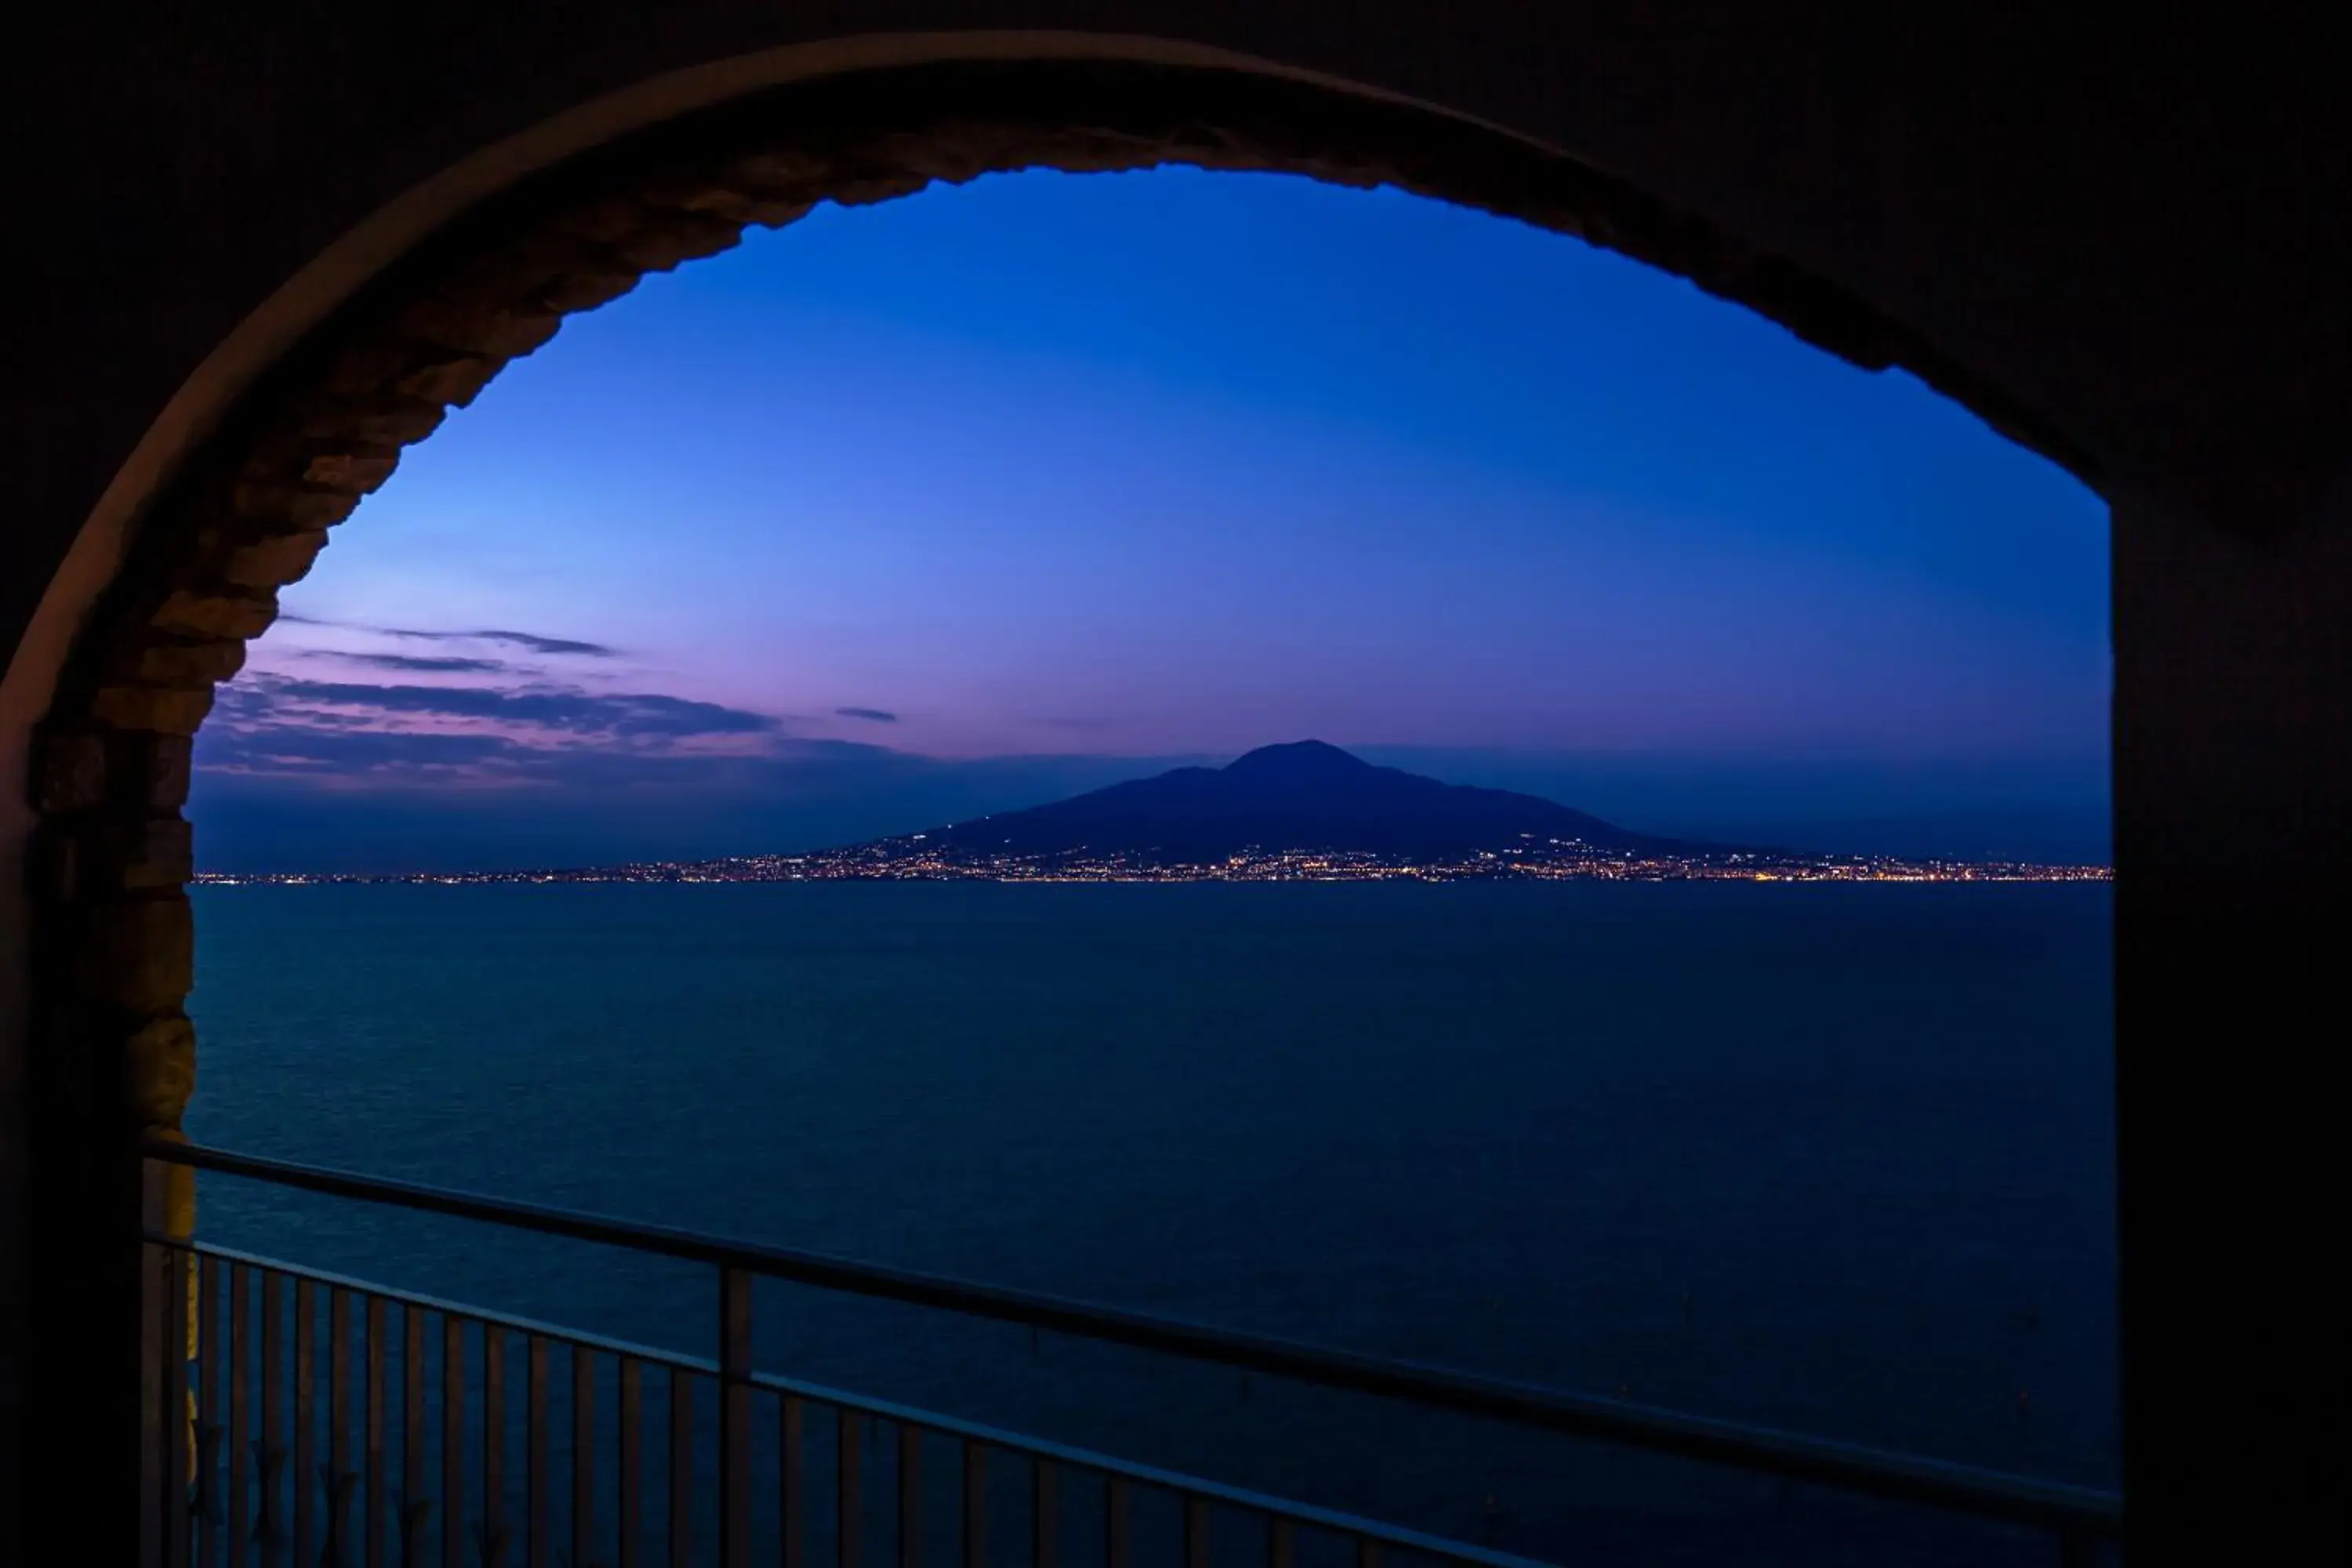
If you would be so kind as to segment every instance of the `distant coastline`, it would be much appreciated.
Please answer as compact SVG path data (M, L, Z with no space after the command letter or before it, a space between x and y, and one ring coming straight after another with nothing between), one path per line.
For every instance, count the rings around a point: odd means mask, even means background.
M415 884L422 885L693 884L823 881L972 881L1007 883L1131 883L1135 884L1516 880L1648 882L1676 881L1937 883L2102 882L2113 879L2110 867L1733 851L1695 856L1615 853L1576 845L1518 846L1460 859L1421 861L1371 854L1291 850L1246 853L1207 864L1162 864L1127 856L1070 854L969 856L928 849L924 835L843 849L684 861L630 862L602 867L392 873L198 871L192 880L201 886Z
M1222 768L1185 767L1040 805L867 842L802 854L632 862L594 868L404 874L199 873L199 884L363 882L466 884L755 882L855 880L1129 883L1532 880L1680 881L2074 882L2110 879L2107 867L1811 853L1706 843L1636 832L1540 796L1455 784L1369 763L1337 747L1311 740L1259 747Z

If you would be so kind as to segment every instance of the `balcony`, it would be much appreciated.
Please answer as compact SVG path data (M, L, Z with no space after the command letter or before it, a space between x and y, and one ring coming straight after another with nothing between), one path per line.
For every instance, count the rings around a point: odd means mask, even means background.
M835 1563L960 1559L966 1568L1023 1560L1039 1568L1181 1562L1185 1568L1424 1562L1527 1568L1538 1559L804 1381L754 1363L752 1282L771 1280L950 1314L1149 1353L1202 1376L1258 1376L1495 1426L1527 1442L1562 1436L1675 1458L1799 1488L2031 1534L2065 1568L2106 1561L2121 1531L2116 1495L1643 1406L1346 1353L983 1285L165 1142L145 1145L149 1193L145 1561L159 1564L478 1565L488 1568ZM169 1165L661 1258L712 1271L719 1307L703 1357L366 1282L167 1232L160 1199Z

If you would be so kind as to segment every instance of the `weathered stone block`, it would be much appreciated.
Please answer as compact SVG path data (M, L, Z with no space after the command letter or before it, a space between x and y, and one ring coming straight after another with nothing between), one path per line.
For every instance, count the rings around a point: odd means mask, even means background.
M469 403L503 366L503 361L469 355L454 355L414 367L392 383L393 389L404 395L460 407Z
M120 891L163 890L182 887L193 873L191 824L176 816L95 823L78 834L84 846L79 857L82 890L106 889Z
M350 438L396 447L418 442L436 430L447 416L442 404L383 392L371 397L322 397L306 402L295 426L303 437L316 438Z
M131 899L102 905L89 911L76 954L74 982L82 995L129 1013L150 1016L177 1013L193 984L193 920L185 894L166 894Z
M713 171L713 180L730 188L755 193L763 197L814 201L827 195L835 160L829 155L800 149L781 149L750 153L725 161Z
M653 216L645 205L626 196L612 195L583 202L557 216L550 226L554 232L610 245L644 228Z
M646 199L656 206L709 216L740 227L751 225L779 227L803 216L814 206L819 194L814 187L794 183L779 191L730 182L721 177L701 177L687 173L656 178L643 188Z
M187 734L131 731L109 737L107 767L114 808L138 816L166 816L177 813L186 801L191 779L193 742Z
M107 774L105 741L101 735L90 731L43 732L38 741L33 772L32 795L35 806L44 814L62 814L90 809L101 804L106 796Z
M194 1236L196 1213L195 1171L183 1164L158 1165L163 1182L162 1226L165 1234L176 1237ZM193 1360L200 1348L197 1338L199 1298L195 1293L195 1259L192 1257L184 1260L191 1271L186 1344L189 1358ZM186 1143L185 1132L178 1126L147 1124L141 1129L146 1137L161 1142ZM192 1463L197 1456L192 1451Z
M277 616L275 595L265 592L247 595L183 589L171 594L148 622L157 630L191 637L248 639L265 631Z
M358 494L313 488L288 481L247 480L235 486L233 502L236 517L273 531L302 531L322 530L344 521L358 507Z
M780 199L774 200L750 199L727 215L740 226L776 228L788 226L798 221L813 210L816 204L810 201Z
M324 531L305 531L277 536L233 552L223 563L220 575L232 585L271 590L299 580L310 570L329 537Z
M651 206L662 210L710 212L723 209L730 200L738 199L738 191L732 183L706 168L679 166L646 176L635 186L639 198Z
M309 456L299 477L305 487L354 494L366 494L380 487L394 472L401 452L397 445L355 442L339 449L317 452Z
M192 1023L183 1016L154 1018L135 1030L124 1043L124 1079L133 1122L143 1130L178 1129L195 1082L195 1037Z
M101 687L89 704L90 714L98 721L121 730L152 731L192 736L209 712L214 701L214 688L188 689L132 685Z
M850 180L828 191L827 195L842 207L877 204L917 194L932 182L928 175L907 175L892 172Z
M395 324L400 331L425 342L501 360L529 353L553 337L561 325L560 317L519 307L520 303L501 299L427 300L402 313Z
M570 272L556 277L544 285L537 295L539 302L550 310L567 313L593 309L632 291L641 280L641 275L634 269Z
M961 138L934 136L885 137L868 154L891 167L901 179L953 184L962 184L1008 161L1001 138L978 128L966 128Z
M205 688L234 677L242 667L247 646L239 639L208 638L194 640L170 639L124 646L110 660L113 674L124 682L161 687ZM293 538L320 538L324 535L298 535Z
M320 391L332 396L363 396L388 388L418 363L421 345L394 334L382 332L349 345L337 354L321 377Z
M268 431L256 437L246 450L244 460L234 476L239 481L269 484L299 480L302 468L319 447L318 443L303 436L291 422L280 420Z
M741 241L741 226L718 218L682 212L664 213L656 224L644 232L614 241L614 251L629 264L649 271L667 270L689 260L728 251Z
M506 359L530 354L553 339L560 332L562 323L562 312L551 310L516 310L506 318L499 331L488 342L478 346L479 352L495 358Z

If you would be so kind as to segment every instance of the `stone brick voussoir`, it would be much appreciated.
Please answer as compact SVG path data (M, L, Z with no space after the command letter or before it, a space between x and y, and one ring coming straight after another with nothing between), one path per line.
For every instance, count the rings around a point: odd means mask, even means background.
M44 731L37 740L31 779L33 805L44 815L61 816L93 809L107 799L107 754L105 736L89 731Z
M341 347L320 378L319 391L331 397L365 397L389 390L421 363L437 357L429 346L388 331L377 331Z
M814 193L793 185L780 194L732 183L722 174L674 173L649 181L643 191L649 203L659 207L703 216L740 227L754 226L777 228L794 221L814 208L818 198Z
M610 247L659 220L658 211L631 195L614 194L583 201L554 216L548 226L556 235L586 240Z
M503 367L505 360L467 354L442 353L414 366L392 384L393 389L404 395L458 407L466 406Z
M213 707L214 689L208 686L194 690L135 685L104 686L94 694L89 705L90 715L98 721L116 729L193 736Z
M299 581L310 571L329 537L322 531L281 535L258 542L231 552L220 568L225 582L244 588L274 589Z
M642 279L642 274L633 268L602 271L583 271L560 275L548 281L538 293L536 301L541 308L560 315L593 309L631 292Z
M78 858L86 886L101 886L119 891L161 890L177 888L192 875L192 830L189 822L176 816L121 821L101 821L84 828L85 848Z
M347 491L319 489L290 481L248 479L236 484L232 494L232 514L237 521L253 526L257 533L297 532L324 530L347 519L359 503L360 495Z
M263 633L274 621L278 611L274 594L266 591L244 593L184 588L172 592L149 619L149 625L159 631L194 637L251 638Z
M827 195L837 160L833 154L803 148L772 148L746 153L711 163L707 172L711 184L772 200L802 200L813 203Z
M157 1016L178 1013L193 984L193 921L189 901L183 892L128 897L100 905L89 912L76 956L75 985L85 997L133 1015Z
M373 395L350 398L317 397L304 402L294 426L303 437L322 440L352 439L396 448L415 444L433 433L446 417L445 405L383 391Z
M866 149L860 160L890 171L897 179L914 179L954 184L965 183L983 174L1012 166L1034 165L1033 152L1023 141L996 130L974 125L950 127L939 132L883 136Z
M152 1019L136 1028L124 1042L124 1083L133 1123L143 1130L177 1130L194 1089L195 1074L195 1036L192 1023L184 1016L173 1016Z
M183 638L161 637L142 643L125 645L109 659L110 675L121 681L159 687L205 688L234 677L242 667L246 652L244 640L227 637ZM322 540L324 535L290 536Z
M690 260L701 258L730 249L741 241L742 225L724 219L685 211L667 211L647 229L614 243L614 251L623 260L646 271L666 271Z
M463 297L426 300L401 313L394 324L400 331L425 342L501 360L529 353L551 340L561 327L560 314L530 308L528 292L512 300Z
M885 167L846 177L828 189L828 197L844 207L877 204L918 194L935 181L927 174L912 174L892 167Z
M353 441L312 453L303 466L300 479L305 487L352 494L368 494L381 486L394 470L400 453L396 444Z
M192 774L193 742L188 735L149 731L110 733L105 737L109 795L114 809L134 816L175 815L186 803Z

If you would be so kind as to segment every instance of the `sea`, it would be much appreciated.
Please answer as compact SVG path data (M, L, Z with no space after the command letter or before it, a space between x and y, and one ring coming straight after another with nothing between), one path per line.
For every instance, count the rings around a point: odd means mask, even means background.
M2104 884L1494 883L1082 885L874 882L683 885L243 886L197 889L199 1081L186 1126L200 1142L912 1268L2092 1487L2117 1482L2111 894ZM1559 1563L2049 1563L2055 1549L2031 1533L1253 1375L790 1284L755 1292L757 1362L767 1370ZM296 1263L701 1355L713 1353L715 1285L697 1267L205 1175L199 1235ZM1178 1562L1172 1501L1135 1502L1138 1565ZM811 1497L830 1500L831 1427L810 1439ZM1227 1521L1212 1556L1257 1563L1258 1539ZM933 1508L931 1562L955 1561L955 1509ZM1018 1531L1026 1493L1007 1469L995 1529ZM1070 1525L1066 1563L1099 1561L1099 1526ZM893 1540L889 1499L877 1491L868 1555ZM831 1515L812 1521L811 1562L832 1562Z

